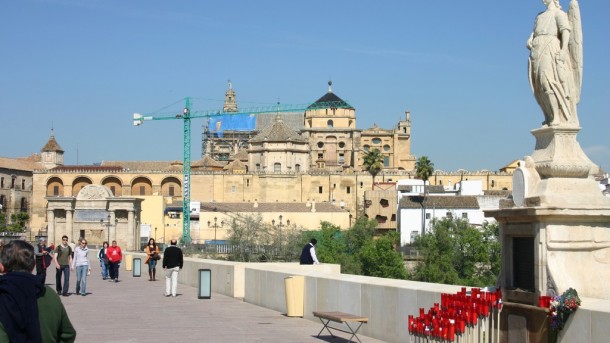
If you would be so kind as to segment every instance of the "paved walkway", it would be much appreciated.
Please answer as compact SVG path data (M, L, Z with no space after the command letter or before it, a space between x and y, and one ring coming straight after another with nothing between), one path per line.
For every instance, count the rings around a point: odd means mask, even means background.
M147 266L143 265L142 277L135 277L121 266L120 282L112 283L101 279L99 265L94 265L88 279L87 296L75 296L76 273L72 271L70 283L70 296L61 298L77 333L77 342L95 343L100 342L229 342L233 343L246 342L272 343L277 342L348 342L349 335L339 332L337 337L333 338L326 331L319 338L315 336L322 327L321 323L300 318L288 317L278 312L214 293L211 299L197 299L197 288L178 284L178 297L163 297L165 283L162 268L157 269L159 281L153 282L148 281ZM54 289L55 276L54 267L48 268L47 283ZM381 341L359 335L363 343L377 343Z

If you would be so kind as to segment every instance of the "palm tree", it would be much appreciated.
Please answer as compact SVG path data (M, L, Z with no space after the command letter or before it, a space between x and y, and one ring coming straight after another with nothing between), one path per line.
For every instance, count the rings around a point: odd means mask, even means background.
M371 174L373 179L373 190L374 188L374 180L376 175L383 169L384 165L384 157L378 149L372 149L366 153L363 159L363 168Z
M416 171L416 176L421 179L424 180L424 184L434 172L434 165L429 159L427 156L422 156L417 160L415 165Z
M422 227L421 232L422 238L425 233L425 208L426 188L426 184L429 178L434 171L434 164L429 160L427 156L421 156L416 162L415 166L416 172L416 176L424 181L424 194L422 200Z

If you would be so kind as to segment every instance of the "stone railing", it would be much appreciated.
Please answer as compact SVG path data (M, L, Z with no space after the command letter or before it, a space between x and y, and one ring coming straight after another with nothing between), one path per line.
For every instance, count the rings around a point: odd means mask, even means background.
M461 290L461 286L446 285L352 275L340 274L340 266L331 264L304 266L294 263L245 263L189 258L185 258L184 268L179 274L179 283L198 287L199 280L198 269L211 269L211 288L213 292L240 299L253 304L285 313L287 312L285 297L285 277L300 275L305 277L304 298L304 318L318 323L318 318L313 317L312 311L340 311L369 317L369 322L360 329L363 335L388 342L402 343L409 342L408 321L409 315L417 315L419 308L429 308L440 302L442 293L455 293ZM601 342L607 340L607 324L610 317L610 300L583 298L581 306L569 319L566 326L559 334L559 342ZM133 253L134 257L145 257L143 253Z

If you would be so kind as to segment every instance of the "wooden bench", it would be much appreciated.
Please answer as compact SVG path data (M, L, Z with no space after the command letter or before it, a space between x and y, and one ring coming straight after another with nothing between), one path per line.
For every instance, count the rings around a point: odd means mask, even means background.
M317 337L326 329L332 337L335 337L330 330L331 329L347 333L351 333L352 335L349 340L350 343L354 337L360 342L361 342L357 335L358 331L363 324L368 322L368 318L347 313L335 311L330 312L326 312L314 311L313 316L318 317L324 326L323 327L318 334ZM330 321L345 324L350 331L340 328L329 326ZM358 323L357 327L353 328L349 323Z

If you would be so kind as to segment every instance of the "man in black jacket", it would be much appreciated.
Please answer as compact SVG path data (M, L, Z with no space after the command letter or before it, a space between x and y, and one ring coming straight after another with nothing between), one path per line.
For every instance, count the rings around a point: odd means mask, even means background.
M168 297L170 296L175 297L177 288L178 274L179 270L183 268L183 254L181 249L177 247L177 240L173 239L170 246L165 249L163 256L162 266L163 266L166 276L166 287L165 296Z
M319 262L316 256L315 245L317 244L317 240L314 238L312 238L309 243L306 244L302 250L302 252L300 258L300 264L305 265L319 264Z

